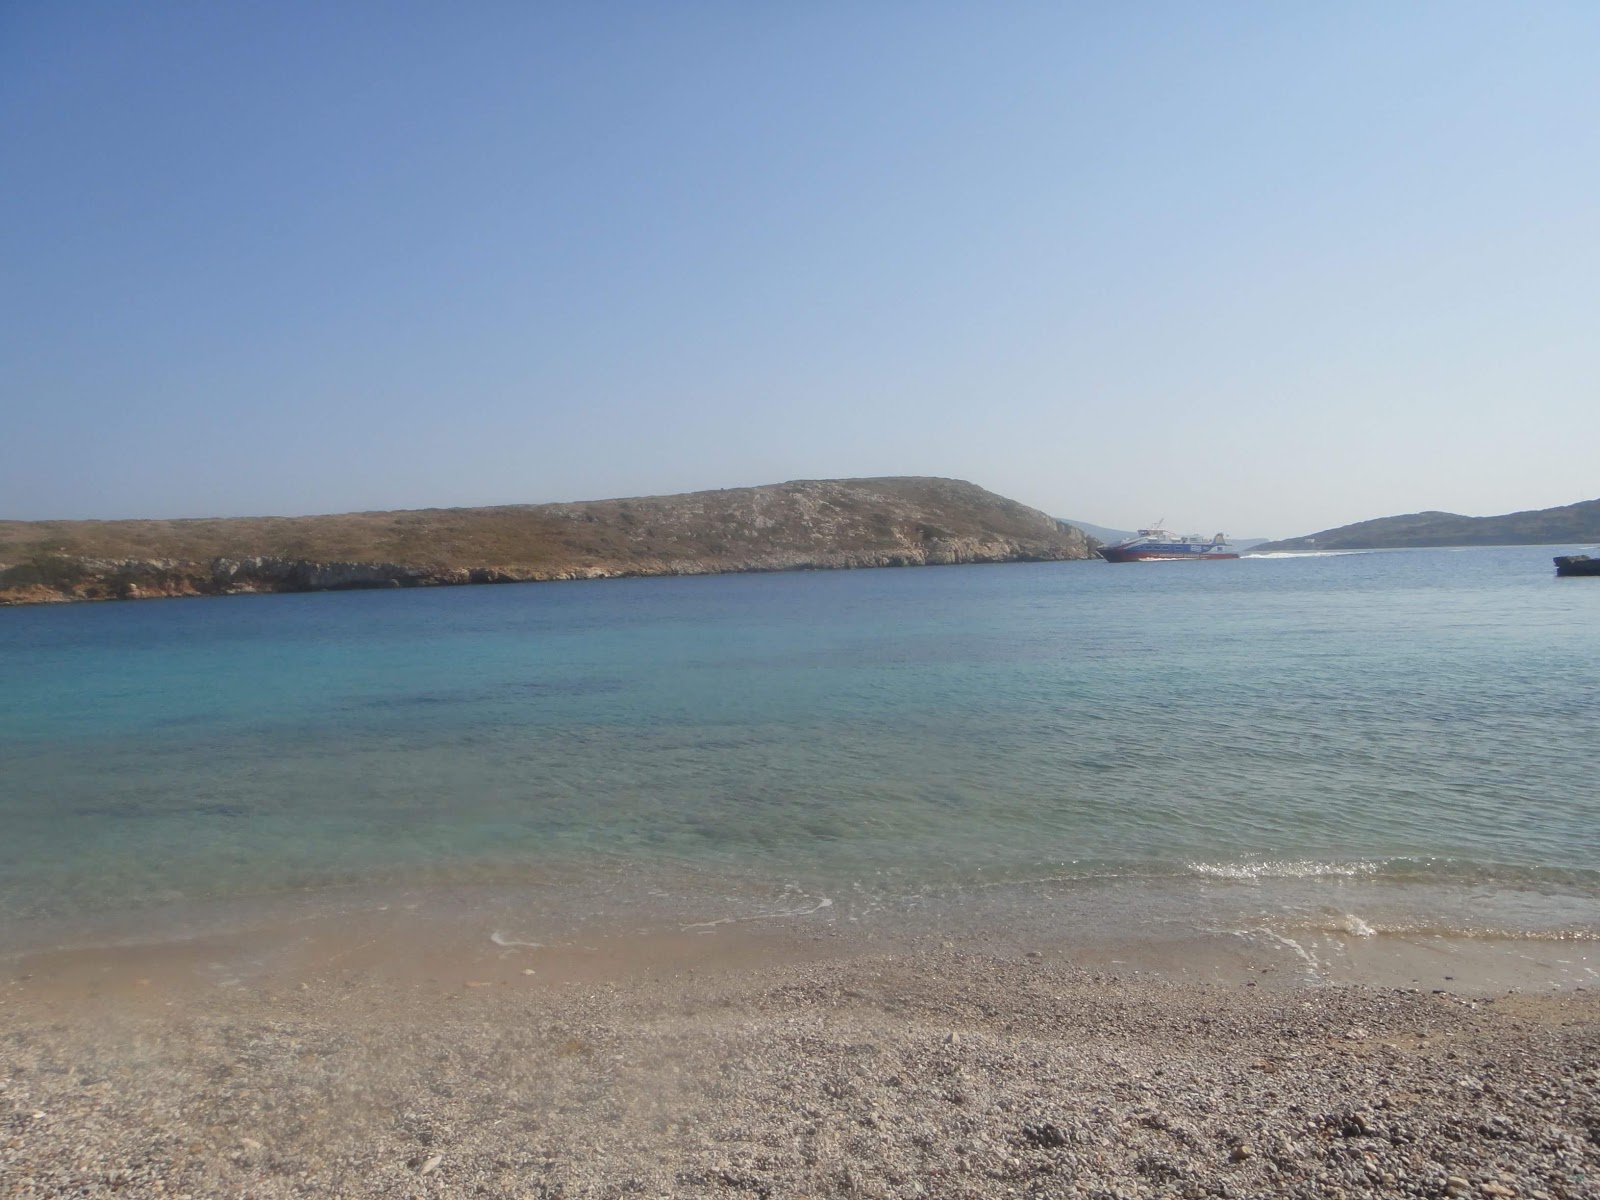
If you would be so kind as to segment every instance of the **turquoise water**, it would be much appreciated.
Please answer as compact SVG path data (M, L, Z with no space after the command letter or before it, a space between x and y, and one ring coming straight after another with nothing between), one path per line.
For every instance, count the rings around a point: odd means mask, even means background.
M921 911L952 920L972 898L1000 896L1031 915L1067 903L1080 920L1191 912L1225 923L1278 907L1405 924L1574 936L1600 934L1600 580L1555 580L1550 547L1380 552L1205 564L1058 564L715 577L40 607L0 611L0 898L11 943L106 921L167 920L262 897L314 899L368 887L481 885L618 897L688 912L833 901L831 916L866 921Z

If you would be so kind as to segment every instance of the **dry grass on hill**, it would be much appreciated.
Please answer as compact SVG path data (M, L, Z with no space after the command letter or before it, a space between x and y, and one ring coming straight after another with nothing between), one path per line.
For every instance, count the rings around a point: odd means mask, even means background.
M503 582L616 576L1080 559L1093 550L1085 535L1045 514L962 481L926 477L794 482L764 487L563 504L355 513L311 517L166 520L0 522L0 603Z

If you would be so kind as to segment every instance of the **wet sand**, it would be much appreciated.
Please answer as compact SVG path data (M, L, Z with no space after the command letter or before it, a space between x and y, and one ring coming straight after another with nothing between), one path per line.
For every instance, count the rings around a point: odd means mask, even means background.
M379 1196L1362 1196L1600 1196L1600 992L1558 989L1501 947L1442 959L1429 947L1359 947L1407 982L1311 983L1280 950L1244 944L1128 947L872 936L807 918L645 934L614 931L550 946L518 945L514 931L464 928L387 911L195 942L26 955L0 964L0 1195Z

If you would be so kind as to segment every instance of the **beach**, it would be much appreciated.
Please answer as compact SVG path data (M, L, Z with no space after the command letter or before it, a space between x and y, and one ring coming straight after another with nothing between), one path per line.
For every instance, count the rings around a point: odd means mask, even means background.
M405 926L327 931L246 978L208 972L227 948L208 944L35 954L11 961L0 987L0 1156L3 1196L691 1196L1595 1196L1600 1182L1600 993L1580 988L1533 994L1482 976L1393 986L1312 984L1271 960L1246 956L1190 972L1158 972L1047 945L1040 949L908 937L891 946L795 919L759 930L605 939L558 947L484 943L468 950L404 938Z
M1594 336L1600 5L186 4L0 5L0 398L0 1200L1245 1200L1600 1200L1600 584L1564 566L1600 558Z

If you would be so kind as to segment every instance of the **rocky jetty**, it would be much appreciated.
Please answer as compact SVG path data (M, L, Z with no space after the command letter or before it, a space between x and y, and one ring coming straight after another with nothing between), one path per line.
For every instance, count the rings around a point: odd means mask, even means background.
M964 481L930 478L881 478L790 483L678 495L560 504L348 514L315 517L93 522L0 522L0 603L436 586L636 576L1086 559L1095 545L1081 530Z

